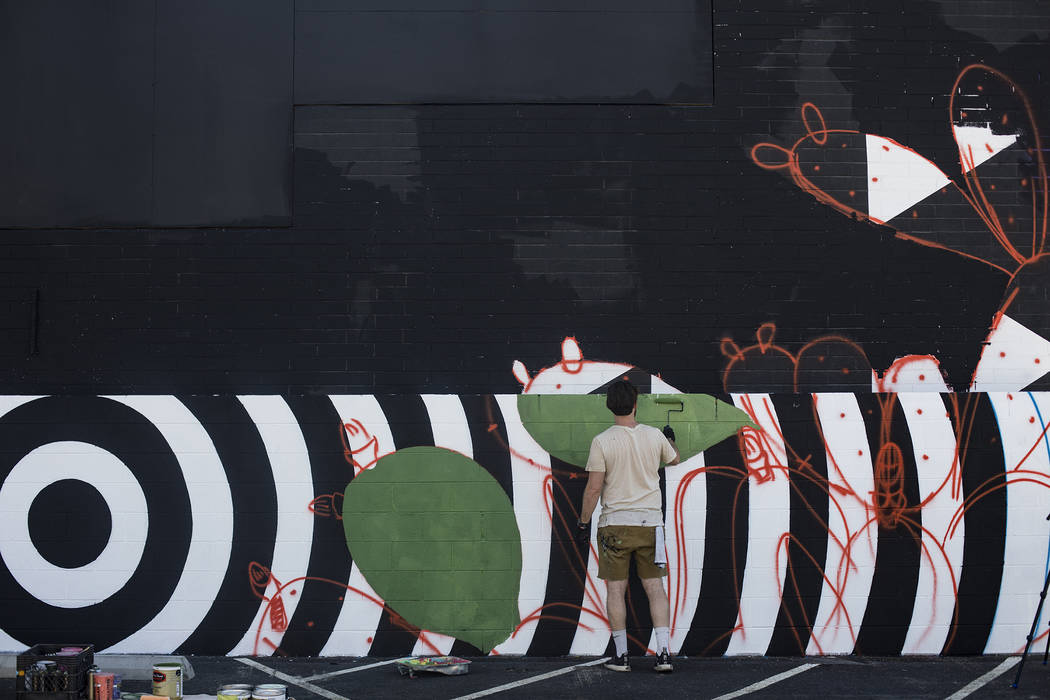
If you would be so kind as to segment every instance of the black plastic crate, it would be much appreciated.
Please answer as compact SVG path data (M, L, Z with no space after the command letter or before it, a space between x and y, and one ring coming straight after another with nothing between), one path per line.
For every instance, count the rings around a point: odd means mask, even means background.
M17 700L74 700L86 695L87 681L87 672L93 664L94 646L89 644L38 644L18 655L15 685ZM64 670L68 676L67 690L49 689L34 690L26 687L26 676L39 661L52 661L57 669ZM82 651L75 655L57 655L65 647L82 647Z

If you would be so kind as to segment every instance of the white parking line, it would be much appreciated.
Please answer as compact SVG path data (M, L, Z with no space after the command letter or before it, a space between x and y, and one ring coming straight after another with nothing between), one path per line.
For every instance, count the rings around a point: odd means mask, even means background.
M609 657L605 657L596 660L578 664L528 678L498 686L474 693L456 698L453 700L472 700L530 684L572 672L579 668L596 665L608 661Z
M945 700L960 700L968 696L976 691L1020 662L1021 656L1007 658L995 668L979 677L951 695Z
M809 664L804 664L784 672L780 673L727 694L719 696L713 700L728 700L742 696L760 690L820 665L815 663Z
M356 666L328 673L318 674L301 678L301 680L310 681L338 676L365 670L390 664L395 663L398 659L392 659L384 661L378 662L360 666Z
M284 681L298 686L330 700L351 700L348 698L315 685L306 680L277 671L251 659L237 656L235 660L262 671L274 677Z

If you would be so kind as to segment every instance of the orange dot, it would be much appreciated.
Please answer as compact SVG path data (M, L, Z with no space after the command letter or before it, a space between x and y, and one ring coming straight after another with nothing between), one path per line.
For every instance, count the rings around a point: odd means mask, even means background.
M1015 217L1011 214L1008 218L1008 221L1010 224L1014 224L1015 222Z
M999 354L1000 357L1005 357L1006 353L1003 351L1002 350Z
M924 374L920 374L918 378L920 382L925 380L925 376Z
M307 626L308 628L312 628L313 627L315 623L312 620L307 622Z
M1027 178L1023 178L1020 183L1022 187L1026 187L1028 183Z
M847 415L843 412L841 413L840 414L840 418L845 418L846 416Z
M878 177L872 177L872 182L876 182L878 181Z
M295 595L297 594L297 590L296 589L292 589L290 592L290 595Z
M338 599L339 601L343 601L344 597L343 596L339 596Z
M882 145L882 148L883 150L888 152L890 150L888 146L886 145Z
M1035 358L1034 361L1035 364L1040 364L1041 362L1040 358Z
M993 182L993 184L990 184L990 189L994 190L998 188L996 186Z
M923 410L920 408L918 409L917 410L917 414L921 415L923 414Z
M555 385L557 389L561 389L562 387L563 386L559 383Z
M922 457L923 460L928 460L929 458L930 457L926 454L925 453Z
M1012 394L1008 394L1007 396L1008 400L1013 400L1013 398L1014 398Z
M370 644L373 642L373 637L369 636L366 641Z
M1034 416L1031 416L1029 420L1030 423L1035 423L1035 419L1036 420Z
M863 455L863 451L862 450L858 450L857 454L859 455L857 456L861 456Z
M813 169L818 172L820 171L821 167L820 165L815 165Z
M912 214L912 218L918 218L918 214L917 210L913 210Z
M850 372L849 368L842 368L842 370L841 370L844 375L848 375Z
M856 193L855 190L851 190L850 189L849 194L850 197L854 197Z

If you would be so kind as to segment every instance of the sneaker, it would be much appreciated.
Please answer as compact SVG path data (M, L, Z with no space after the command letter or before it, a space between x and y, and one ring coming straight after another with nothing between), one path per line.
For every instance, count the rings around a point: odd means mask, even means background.
M659 672L673 672L673 665L671 664L669 652L665 650L659 654L654 665L654 671Z
M622 672L628 672L631 670L629 660L626 653L621 655L613 657L604 664L605 668L615 671Z

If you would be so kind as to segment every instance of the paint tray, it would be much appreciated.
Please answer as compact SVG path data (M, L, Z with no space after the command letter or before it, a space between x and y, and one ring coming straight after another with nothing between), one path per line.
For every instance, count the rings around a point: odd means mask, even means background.
M460 675L468 673L470 661L461 657L449 656L416 656L397 659L395 663L401 675L407 675L413 678L420 672L431 672L446 675Z

